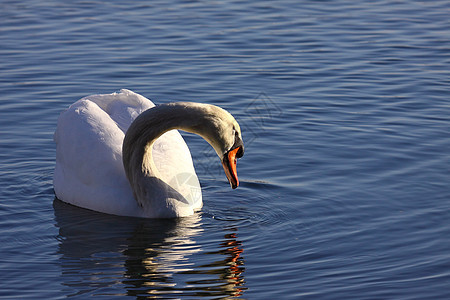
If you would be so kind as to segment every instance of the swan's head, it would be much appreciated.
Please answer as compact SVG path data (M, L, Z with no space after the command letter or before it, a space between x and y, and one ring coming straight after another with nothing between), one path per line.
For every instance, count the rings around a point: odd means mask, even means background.
M230 132L229 128L226 128L225 134L227 138L224 143L224 147L218 147L222 151L215 150L221 159L224 170L230 184L233 189L237 188L239 184L236 167L237 165L237 158L241 158L244 154L244 146L239 125L233 118L234 122L233 127ZM231 137L231 139L228 138Z
M239 184L236 167L237 163L237 158L241 158L244 153L244 146L242 138L240 126L231 114L222 108L213 105L194 103L184 103L192 109L191 113L196 120L195 125L184 130L198 134L204 138L214 149L221 160L225 173L230 184L233 189L237 188Z

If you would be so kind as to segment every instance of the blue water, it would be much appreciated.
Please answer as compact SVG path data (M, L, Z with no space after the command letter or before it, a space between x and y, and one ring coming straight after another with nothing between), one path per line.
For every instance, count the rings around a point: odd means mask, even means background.
M115 298L153 297L157 298L328 299L450 299L450 5L448 1L231 1L218 2L170 1L0 1L0 299ZM241 124L247 153L237 164L242 186L231 191L214 151L201 138L185 134L201 182L205 205L202 211L193 217L176 220L145 220L105 215L70 206L55 199L51 184L56 152L52 138L59 113L76 100L89 94L113 92L126 87L159 103L183 100L216 104L229 110Z

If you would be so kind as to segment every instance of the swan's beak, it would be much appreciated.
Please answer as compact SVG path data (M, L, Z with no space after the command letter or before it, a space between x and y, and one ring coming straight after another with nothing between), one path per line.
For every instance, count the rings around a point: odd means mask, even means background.
M239 146L231 150L226 153L225 154L222 160L222 164L226 175L230 184L233 189L237 188L239 186L239 182L237 174L236 165L237 167L237 159L238 157L242 157L243 153L243 146Z

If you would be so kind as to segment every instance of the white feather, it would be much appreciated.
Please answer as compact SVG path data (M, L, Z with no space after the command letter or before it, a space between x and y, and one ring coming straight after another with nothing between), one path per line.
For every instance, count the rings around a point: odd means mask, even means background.
M125 174L122 158L122 145L126 131L134 119L144 111L153 107L153 103L144 97L128 90L121 90L120 92L106 95L95 95L82 98L76 102L60 115L54 138L57 146L56 164L54 176L54 188L57 198L65 202L78 206L101 212L118 215L142 217L148 217L133 197L133 192ZM164 134L155 141L152 154L155 165L165 182L175 185L186 194L190 193L193 200L188 210L176 212L180 215L192 214L194 210L202 207L201 191L197 176L194 169L189 149L178 131L173 130Z

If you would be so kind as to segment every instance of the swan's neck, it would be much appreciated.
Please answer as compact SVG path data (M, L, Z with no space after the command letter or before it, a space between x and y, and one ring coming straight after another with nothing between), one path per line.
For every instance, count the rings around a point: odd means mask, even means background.
M174 129L179 129L198 134L209 140L202 130L200 129L208 116L201 104L187 103L173 103L164 105L157 106L144 112L132 123L125 136L123 146L123 161L126 174L133 190L134 196L138 203L142 208L146 217L174 217L184 213L179 210L189 209L189 202L176 190L165 182L158 171L152 157L152 150L154 142L163 134L168 131ZM193 212L187 212L188 215Z

